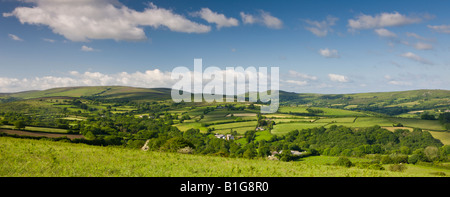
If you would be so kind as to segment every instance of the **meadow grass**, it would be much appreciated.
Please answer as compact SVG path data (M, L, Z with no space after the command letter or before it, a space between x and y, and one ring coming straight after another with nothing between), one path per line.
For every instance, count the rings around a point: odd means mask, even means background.
M295 122L293 123L286 123L278 124L273 127L272 134L277 135L284 135L292 131L297 129L298 130L312 128L324 126L328 123L319 123L299 122Z
M45 132L48 133L66 133L69 132L65 129L54 128L40 127L26 126L25 129L27 131ZM14 129L16 127L12 125L1 125L0 128L10 129Z
M405 126L410 127L415 127L424 129L435 130L444 130L443 126L439 122L438 120L426 120L418 119L400 118L387 118L393 122L397 123L401 123Z
M188 155L176 153L157 152L128 149L120 147L111 147L91 146L83 144L75 144L63 142L53 142L42 140L19 139L7 137L0 137L0 176L5 177L313 177L341 177L345 176L356 177L401 176L413 176L417 174L353 168L347 168L320 164L322 163L304 161L292 162L271 161L264 159L223 158L215 156L193 155Z
M333 122L340 123L353 123L353 122L355 119L355 117L343 117L341 118L321 118L315 121L317 123L329 123Z
M381 117L359 117L354 121L356 122L340 122L329 124L325 127L329 127L332 125L341 125L351 127L371 127L375 125L384 126L392 126L393 122L385 118Z
M368 115L362 112L353 111L341 109L333 108L313 107L310 108L315 109L319 109L325 112L316 115L333 116L368 116ZM284 113L290 113L288 112L297 113L307 113L309 112L305 109L309 108L306 106L295 106L297 107L291 106L280 106L279 108L279 112Z
M435 138L440 140L444 145L450 145L450 132L438 131L429 131L431 135Z

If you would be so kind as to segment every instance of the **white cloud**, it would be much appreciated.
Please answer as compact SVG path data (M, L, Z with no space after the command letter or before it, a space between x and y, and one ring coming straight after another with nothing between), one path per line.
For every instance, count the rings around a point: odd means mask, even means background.
M138 71L133 73L123 72L109 74L98 72L93 72L89 71L84 73L76 71L70 71L62 75L64 76L48 76L24 78L0 77L0 92L15 92L29 90L41 90L59 87L88 86L109 86L113 85L149 88L170 88L180 79L172 79L172 72L167 71L165 72L158 69L144 71L142 72ZM219 72L214 72L213 75L223 75L223 79L214 79L220 84L225 84L232 83L226 81L226 75L233 75L237 78L245 78L252 81L258 80L259 79L254 77L264 76L268 81L258 82L264 85L267 84L270 89L271 74L269 69L267 73L263 73L257 70L253 73L250 69L243 72L239 72L235 70L222 70ZM257 91L257 89L251 89L248 85L248 81L246 81L244 85L238 83L237 86L241 85L246 87L251 91ZM195 72L189 71L194 82L200 79L194 77ZM208 84L211 80L204 77L203 82L204 85ZM205 70L204 74L210 73ZM193 89L194 92L198 90Z
M8 35L12 40L19 41L25 41L16 35L12 34L8 34Z
M95 51L96 50L92 48L87 46L83 45L81 48L82 51L89 52Z
M55 40L46 38L44 38L41 40L52 43L57 42Z
M209 32L211 27L191 21L182 16L164 8L159 8L151 3L142 11L137 11L129 8L114 0L68 0L64 1L58 0L30 0L26 2L34 3L34 7L17 7L10 13L3 13L4 17L16 16L22 24L41 25L45 25L52 29L54 33L59 34L72 41L81 41L85 42L91 39L137 40L143 40L147 39L143 29L144 26L149 26L155 28L165 27L172 31L190 33L202 33Z
M418 50L429 50L433 49L433 46L431 44L420 42L419 42L415 44L414 43L413 47Z
M256 20L254 16L249 14L245 14L244 12L240 12L240 15L242 20L244 24L252 24L256 22Z
M88 72L80 73L77 71L71 71L66 74L66 76L55 76L33 77L20 79L16 78L0 77L0 92L15 92L29 90L42 90L52 88L61 87L84 86L96 86L115 85L139 87L151 88L164 87L170 88L175 82L175 81L171 79L171 72L163 72L157 69L152 70L148 70L144 72L137 72L131 73L123 72L112 74L106 74L98 72Z
M406 33L407 37L412 37L420 40L427 41L433 41L433 39L426 38L419 35L415 33L407 32Z
M422 21L422 19L417 17L413 18L414 17L408 17L397 12L389 13L383 12L385 13L378 14L374 16L362 14L356 17L356 19L349 19L348 22L349 30L352 31L362 29L368 29L388 27L395 26L400 26L409 24L418 23Z
M289 75L290 77L299 78L311 80L317 80L317 77L315 76L313 76L297 72L298 71L289 70Z
M450 34L450 25L435 25L437 26L428 25L427 27L437 32L441 33L445 33Z
M233 18L227 18L224 14L220 14L216 12L211 11L209 8L202 8L201 10L192 14L194 16L198 16L210 23L214 23L217 25L217 29L219 29L223 27L228 27L237 26L239 25L239 21L237 19Z
M300 86L304 86L305 85L309 83L306 81L291 80L286 80L285 82L296 85Z
M345 75L332 74L328 74L328 76L331 81L338 82L349 82L349 81L348 77L344 76Z
M405 81L391 80L393 81L389 81L388 84L402 86L409 86L413 84L410 82Z
M331 49L331 50L327 48L323 49L321 49L319 50L319 54L323 56L323 57L330 58L338 58L340 57L337 50L335 49Z
M429 65L433 65L434 64L430 61L415 54L411 52L406 52L408 53L401 54L401 56L412 60L420 63Z
M398 36L394 33L386 29L382 28L378 29L376 29L374 30L376 34L382 37L389 37L391 38L396 37Z
M283 22L279 19L278 18L273 16L269 13L262 10L260 10L260 14L259 15L255 15L247 14L243 12L240 12L241 18L244 24L253 24L258 23L263 25L269 28L276 29L281 29L283 26Z
M338 18L330 16L328 16L326 20L320 21L305 20L306 24L307 22L309 26L304 28L311 32L315 35L319 37L323 37L327 35L328 33L333 31L331 28L332 25L333 27L338 19Z
M283 22L279 19L271 15L267 12L261 11L261 16L264 24L268 27L274 29L278 29L282 28L283 24Z

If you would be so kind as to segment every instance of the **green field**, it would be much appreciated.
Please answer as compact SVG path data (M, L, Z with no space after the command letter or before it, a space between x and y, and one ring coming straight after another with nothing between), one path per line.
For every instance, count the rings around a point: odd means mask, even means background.
M319 109L325 112L323 113L316 114L320 116L322 115L325 116L369 116L365 113L354 111L346 110L333 108L313 107L310 108L315 109ZM305 106L280 106L279 108L279 112L284 113L290 113L288 112L295 113L307 113L309 112L305 109L309 108Z
M411 127L426 129L433 130L444 130L443 126L436 120L425 120L417 119L399 118L387 118L393 122L398 123L402 123L404 126Z
M222 124L212 125L208 127L216 129L213 131L216 133L230 133L231 128L234 131L236 131L240 134L244 134L246 130L255 130L256 126L256 121L248 121L246 122L238 122L232 123Z
M189 102L177 104L170 100L170 89L151 89L115 86L104 87L82 87L58 88L42 91L33 91L0 95L1 128L12 129L18 120L26 120L26 125L47 125L48 127L26 126L25 130L52 133L68 133L65 129L47 128L57 126L66 126L75 132L89 136L87 144L98 144L106 147L41 140L16 139L7 137L0 137L0 176L247 176L426 176L438 176L439 172L450 174L449 170L407 164L407 170L401 173L397 172L362 169L356 167L344 168L331 165L339 158L325 155L359 155L357 147L345 147L366 141L346 141L355 138L348 130L332 127L342 125L358 133L362 127L372 127L378 125L389 130L422 128L445 145L450 145L450 134L438 120L421 120L421 115L425 112L437 117L449 108L449 91L426 90L384 93L371 93L336 95L281 93L282 104L276 114L259 114L258 103L251 107L249 103L195 103ZM259 155L262 149L264 155L268 154L266 145L277 151L290 147L305 149L311 148L323 155L306 157L293 162L269 161ZM330 132L341 132L348 137L342 142L338 133L322 138L313 138L320 133L309 136L312 141L291 140L294 136L282 136L292 131L324 126ZM182 150L169 143L177 145L184 143L176 140L181 135L190 142L196 142L194 155L168 152ZM208 133L228 134L237 130L236 141L221 141ZM400 146L396 140L382 147L390 152L374 152L378 154L394 154ZM153 141L151 151L145 152L140 150L141 142L149 138ZM254 131L257 125L269 125L262 131L256 131L252 139L244 133L250 130ZM181 133L171 126L175 126L182 132L192 128L199 129L202 133ZM370 161L362 156L358 158L349 158L353 163ZM316 113L308 113L307 108L316 109ZM439 165L447 165L448 160L439 161ZM364 155L370 155L372 150L365 149ZM420 160L433 166L432 160ZM414 147L414 142L407 141L409 147ZM402 123L404 127L393 127L398 123ZM427 139L427 134L418 139ZM379 128L375 132L386 132ZM144 114L151 118L141 118ZM337 148L346 148L345 152ZM383 165L387 170L390 165ZM320 139L320 143L313 142ZM428 145L433 141L426 141ZM243 158L257 158L252 160Z
M311 128L324 126L328 123L313 123L304 122L300 123L287 123L279 124L275 125L272 131L272 134L277 135L283 135L288 133L289 132L297 129L298 130Z
M438 169L418 170L413 166L408 165L408 170L404 172L396 172L354 168L348 168L328 165L324 163L332 163L338 157L310 157L301 161L291 162L270 161L263 159L252 160L233 158L225 158L213 156L191 155L172 153L145 151L115 147L104 147L39 140L18 139L6 137L0 137L0 148L2 152L0 162L0 176L17 177L135 177L143 176L150 177L278 177L359 177L373 177L434 176L431 172L442 171L449 175L449 171Z
M337 125L341 125L351 127L370 127L375 125L384 126L392 126L393 122L388 120L388 119L381 117L359 117L354 121L356 122L341 122L333 123L326 126Z
M66 133L69 132L65 129L53 128L40 127L26 126L25 130L28 131L44 132L51 133ZM11 125L1 125L0 128L10 129L14 129L15 127Z

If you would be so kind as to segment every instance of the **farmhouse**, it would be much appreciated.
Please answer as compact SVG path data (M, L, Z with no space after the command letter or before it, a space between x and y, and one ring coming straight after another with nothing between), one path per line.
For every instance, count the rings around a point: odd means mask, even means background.
M234 140L235 139L233 135L229 134L225 135L221 134L216 134L215 137L221 139L230 140Z
M291 154L295 156L299 156L306 152L307 151L302 152L294 150L290 150ZM273 152L272 155L274 155L279 154L275 152L277 151ZM281 154L283 151L282 150L278 153ZM274 154L275 153L277 154Z

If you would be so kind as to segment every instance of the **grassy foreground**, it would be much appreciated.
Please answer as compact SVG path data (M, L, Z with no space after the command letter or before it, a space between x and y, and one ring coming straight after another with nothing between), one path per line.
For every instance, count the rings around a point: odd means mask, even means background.
M362 169L338 167L315 162L302 161L294 162L285 162L262 160L254 160L231 158L224 158L212 156L188 155L176 153L154 152L147 152L117 147L109 147L91 146L83 144L75 144L63 142L53 142L42 140L19 139L7 137L0 137L0 176L9 177L40 177L44 176L57 177L111 177L115 176L128 177L144 176L149 177L291 177L304 176L309 177L314 176L319 177L340 176L360 177L397 176L417 176L421 174Z

